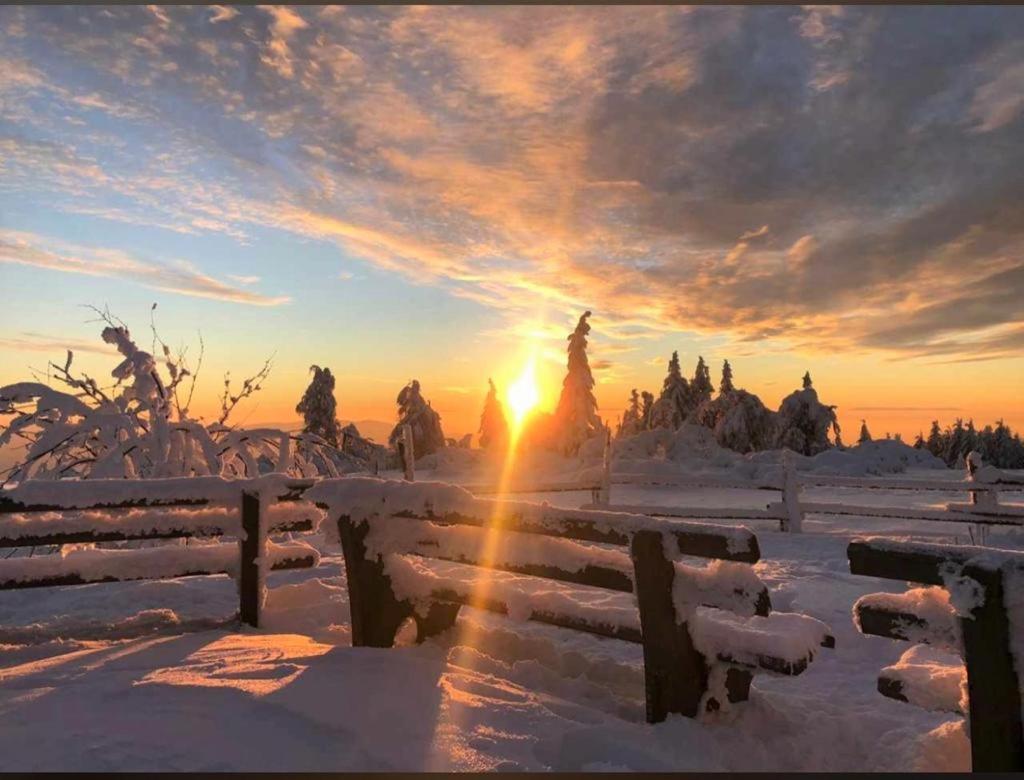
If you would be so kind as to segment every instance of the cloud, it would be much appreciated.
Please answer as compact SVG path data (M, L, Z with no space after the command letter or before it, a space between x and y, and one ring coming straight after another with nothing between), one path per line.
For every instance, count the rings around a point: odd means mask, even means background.
M17 335L0 338L0 349L9 349L20 352L29 351L53 353L58 354L63 357L65 352L69 349L76 353L83 352L107 355L116 354L116 349L112 346L99 341L95 342L72 338L65 338L23 331Z
M714 334L769 350L868 350L921 358L1005 355L1020 347L1021 311L1007 291L1020 290L1024 235L1017 206L1024 196L1020 77L1024 20L1010 9L974 7L692 7L598 8L348 7L338 11L242 6L186 9L113 8L100 20L95 9L27 8L4 58L19 65L1 88L18 97L0 105L0 191L70 213L246 242L268 229L337 244L376 267L500 310L513 322L546 311L556 323L590 307L603 336L628 344L669 332Z
M11 263L62 272L114 278L140 283L149 288L185 295L259 306L275 306L287 303L290 299L285 296L266 296L233 286L202 273L190 264L182 262L166 265L143 261L119 250L79 246L52 240L35 234L0 229L0 263Z

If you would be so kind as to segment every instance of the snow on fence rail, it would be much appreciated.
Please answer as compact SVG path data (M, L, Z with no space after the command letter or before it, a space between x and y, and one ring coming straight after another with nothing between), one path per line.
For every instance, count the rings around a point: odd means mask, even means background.
M962 523L972 524L980 529L994 525L1024 525L1024 506L998 503L1000 492L1024 492L1024 477L1007 473L989 466L969 469L968 479L958 481L864 477L859 478L800 473L796 471L790 459L785 457L781 475L752 480L713 476L656 476L621 474L611 476L609 485L660 486L695 489L705 488L746 489L779 491L782 499L767 504L764 508L726 508L699 506L657 506L590 502L583 508L599 508L664 517L778 520L782 531L800 532L805 514L845 515ZM948 502L944 508L913 508L853 505L837 502L816 502L803 499L802 488L813 486L905 491L964 492L969 495L969 503ZM577 489L591 489L588 484Z
M757 670L789 675L802 673L820 646L834 647L827 625L799 614L772 613L768 591L749 565L760 559L756 536L744 527L724 528L613 512L563 509L543 505L478 498L458 486L437 483L414 483L354 477L320 482L305 495L328 512L328 530L336 527L345 560L354 646L391 647L402 623L414 620L419 641L454 626L460 607L465 605L644 645L647 720L658 723L670 713L689 715L747 699L752 674ZM525 592L500 578L481 576L481 568L635 594L637 606L589 608L566 591ZM705 568L673 560L680 554L716 559ZM452 572L425 565L424 558L466 564ZM629 553L586 545L582 541L628 548Z
M938 654L926 659L918 647L910 649L896 665L884 669L878 680L878 691L884 695L934 710L967 712L973 771L1024 771L1024 729L1021 686L1024 667L1024 553L975 547L903 542L880 539L855 539L848 547L849 570L854 574L919 583L935 587L914 589L903 594L868 594L854 605L854 621L862 633L935 646L961 656L964 665L943 663Z
M299 542L276 544L267 539L268 534L314 530L316 522L298 502L314 481L273 475L251 480L227 480L217 477L129 480L30 481L0 491L0 548L154 539L235 536L239 542L185 547L161 547L138 550L77 549L67 554L0 560L0 589L42 587L142 579L162 579L203 574L230 574L238 583L240 620L258 627L265 594L265 571L317 566L320 556L313 547Z

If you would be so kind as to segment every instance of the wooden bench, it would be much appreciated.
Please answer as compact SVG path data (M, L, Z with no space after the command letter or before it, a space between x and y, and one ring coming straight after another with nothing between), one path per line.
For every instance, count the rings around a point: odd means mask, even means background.
M871 594L863 597L854 605L854 618L861 633L940 647L960 655L966 668L967 712L974 771L1024 771L1024 733L1021 714L1021 678L1014 661L1015 641L1018 653L1024 653L1024 593L1024 553L987 548L858 538L847 547L850 570L855 574L917 583L946 589L940 592L916 589L903 594ZM877 687L883 695L945 711L963 711L963 705L948 694L925 696L912 690L909 675L915 671L913 660L905 655L899 664L882 671ZM947 683L957 669L932 667L937 683ZM1016 610L1016 625L1010 611Z
M827 625L800 614L772 613L768 591L750 566L760 558L756 536L744 527L720 527L602 511L560 509L544 505L476 498L455 485L350 478L322 481L305 494L328 512L328 520L336 524L346 566L354 646L391 647L403 622L414 620L418 642L451 628L464 605L643 645L647 721L660 723L670 712L690 716L748 698L752 674L759 671L788 675L801 674L820 646L834 647ZM565 595L526 596L494 579L480 576L481 568L636 595L637 609L587 608ZM437 573L436 567L422 565L425 558L476 566L468 580ZM707 568L674 561L678 554L714 560Z
M251 480L225 480L215 476L185 479L54 481L27 482L11 489L0 490L0 549L141 540L236 537L238 542L178 547L169 545L142 549L83 549L63 555L8 557L0 561L0 590L76 585L118 581L163 579L199 575L229 574L238 581L240 621L258 627L264 594L263 560L268 562L270 571L315 567L319 561L317 550L301 542L273 543L267 535L314 530L313 518L289 516L275 520L261 517L261 491L270 501L297 502L313 481L288 479L275 475Z

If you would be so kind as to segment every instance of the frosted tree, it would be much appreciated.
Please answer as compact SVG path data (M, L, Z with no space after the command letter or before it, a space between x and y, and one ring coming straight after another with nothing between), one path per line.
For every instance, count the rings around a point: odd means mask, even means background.
M296 408L296 412L303 415L304 424L303 431L317 435L334 447L339 447L340 425L336 415L337 409L334 393L335 379L329 368L324 368L314 365L309 370L315 375Z
M649 430L652 426L651 418L654 401L653 394L647 391L642 391L641 396L642 400L642 404L640 420L640 426L641 430Z
M591 328L588 319L592 313L588 310L581 316L573 333L568 336L568 351L567 372L553 419L553 441L556 447L567 455L576 454L583 442L605 429L597 413L597 403L593 393L594 381L586 354L588 334Z
M828 437L831 430L838 438L840 431L834 406L824 405L819 400L808 371L803 378L803 389L796 391L782 400L777 418L778 426L776 438L776 447L785 447L805 455L813 455L833 447Z
M943 451L943 435L937 420L933 420L928 437L926 441L926 448L934 455L938 457L942 457Z
M495 386L491 378L488 378L489 390L485 400L479 428L479 443L482 448L489 448L493 446L501 447L508 439L508 427L501 402L498 398Z
M862 423L858 440L858 444L862 444L864 443L871 442L872 438L866 425L866 421L862 419Z
M621 437L634 435L642 429L642 413L640 395L635 387L631 392L629 405L623 414L617 435Z
M720 382L719 391L720 395L729 393L734 391L733 376L731 367L728 360L725 360L723 364L721 381Z
M774 446L777 427L776 414L765 407L758 396L741 389L734 389L729 392L719 394L717 398L704 402L691 416L691 421L711 429L719 445L741 453L765 450Z
M690 398L691 394L689 384L681 374L678 352L674 351L668 365L668 373L663 383L663 387L659 398L654 404L651 411L651 428L659 428L678 429L685 420L687 415L691 410Z
M699 356L695 369L694 377L690 386L690 396L689 401L690 411L711 399L714 389L710 377L710 372L702 356Z
M419 380L413 380L400 391L396 399L399 420L389 437L389 444L395 448L402 439L404 426L409 425L412 431L413 441L413 455L417 458L437 451L447 444L441 425L440 416L422 396Z

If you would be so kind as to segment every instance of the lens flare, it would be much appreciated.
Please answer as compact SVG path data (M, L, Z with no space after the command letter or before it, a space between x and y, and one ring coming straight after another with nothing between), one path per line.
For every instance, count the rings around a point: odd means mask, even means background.
M526 416L538 403L540 399L540 391L538 387L535 372L535 362L533 356L528 361L519 377L508 387L507 400L517 426L521 423Z

